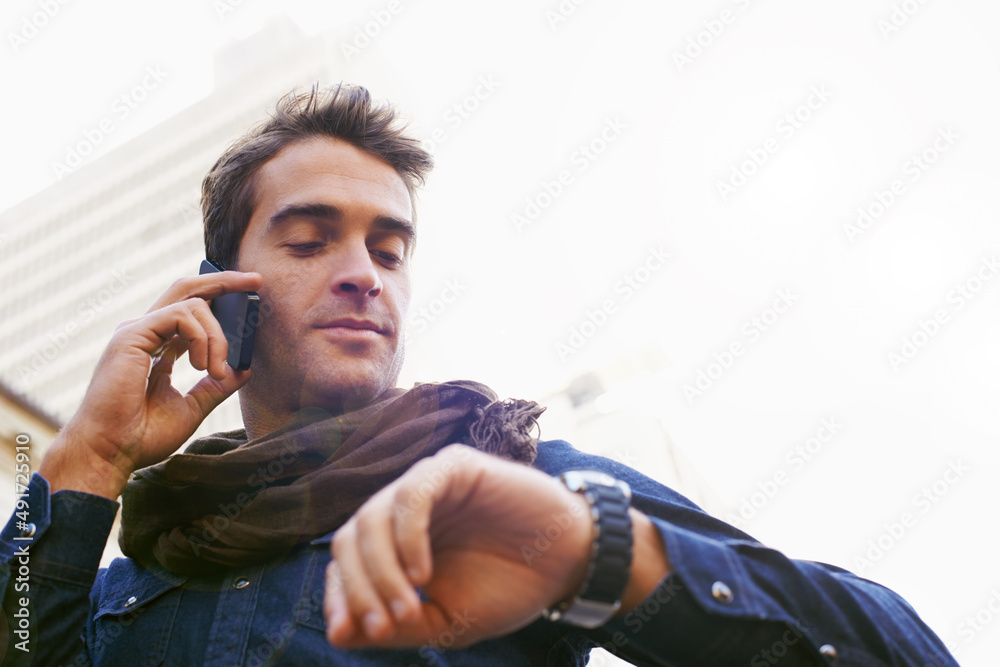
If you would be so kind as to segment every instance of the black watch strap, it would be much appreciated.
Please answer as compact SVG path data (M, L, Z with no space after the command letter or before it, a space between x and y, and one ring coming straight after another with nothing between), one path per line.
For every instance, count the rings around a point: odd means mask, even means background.
M558 477L569 489L582 494L590 506L594 529L594 538L588 567L581 590L571 599L562 602L544 612L547 619L589 628L598 627L611 618L620 606L622 596L628 584L633 548L632 522L629 515L630 491L627 485L604 473L593 471L570 471Z
M584 599L614 604L620 603L621 596L627 586L632 558L632 523L628 511L631 500L616 486L602 486L592 485L584 493L595 511L595 520L598 532L595 541L595 551L592 555L592 575L585 590L578 596Z

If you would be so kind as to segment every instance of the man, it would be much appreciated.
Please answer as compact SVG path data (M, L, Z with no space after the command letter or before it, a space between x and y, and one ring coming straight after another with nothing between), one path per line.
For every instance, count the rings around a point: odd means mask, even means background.
M170 287L145 315L120 325L102 357L80 408L53 443L30 486L28 525L11 520L4 532L3 606L11 632L6 658L11 664L150 664L581 665L598 644L638 664L954 664L946 650L909 607L890 591L831 567L790 560L704 513L682 497L623 466L530 436L539 407L527 401L498 401L489 389L469 381L395 388L403 357L402 328L410 297L410 260L416 236L413 193L430 167L430 157L399 128L392 108L372 106L366 90L344 86L285 98L275 116L229 148L205 179L203 190L207 253L234 271L183 278ZM262 306L251 371L235 371L226 364L226 340L206 301L237 291L258 291ZM206 438L173 456L212 409L238 389L245 429ZM122 548L128 557L96 571L120 494L123 498ZM183 354L206 376L184 396L171 387L172 364ZM18 581L21 558L31 563L24 581ZM611 477L578 471L599 468Z

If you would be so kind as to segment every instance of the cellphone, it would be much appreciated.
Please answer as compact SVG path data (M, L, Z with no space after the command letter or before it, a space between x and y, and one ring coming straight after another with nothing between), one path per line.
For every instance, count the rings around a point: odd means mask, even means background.
M259 295L254 292L235 292L211 299L210 309L220 324L228 343L227 363L235 370L245 370L250 367L256 328L259 321ZM219 262L206 259L201 262L200 274L219 272L226 270Z

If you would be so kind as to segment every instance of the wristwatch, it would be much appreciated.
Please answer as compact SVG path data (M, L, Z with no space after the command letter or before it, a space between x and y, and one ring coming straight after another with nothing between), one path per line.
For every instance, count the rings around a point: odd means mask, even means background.
M603 472L587 470L573 470L562 473L558 478L569 490L583 495L588 501L593 522L593 541L590 559L581 589L571 598L557 604L543 612L544 618L586 628L595 628L607 622L621 606L621 598L628 584L632 555L633 539L631 519L628 512L632 492L627 484Z

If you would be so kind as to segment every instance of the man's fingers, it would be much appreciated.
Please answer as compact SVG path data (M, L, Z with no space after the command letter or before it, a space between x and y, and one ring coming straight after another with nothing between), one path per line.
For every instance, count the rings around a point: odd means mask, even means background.
M205 331L207 347L204 352L204 366L198 370L207 370L212 377L221 381L227 376L227 364L228 342L218 321L211 312L206 303L196 298L191 304L191 312Z
M152 325L154 336L163 336L173 319L176 332L157 352L149 376L149 386L150 396L167 397L172 392L171 377L175 361L186 352L193 367L199 370L209 370L209 377L203 378L190 389L185 397L199 419L203 419L250 379L250 371L234 371L226 362L226 341L220 327L203 300L193 299L148 316L146 322L139 320L130 326Z
M187 399L195 402L198 411L203 419L224 401L250 380L251 370L237 371L226 365L224 372L224 377L221 381L210 377L204 377L187 392Z
M394 621L399 621L415 615L419 608L420 602L402 567L399 556L399 546L395 542L394 515L392 511L393 495L383 494L373 500L373 505L357 516L356 540L369 579L384 608L388 611Z
M324 615L327 625L327 639L332 644L343 644L355 636L356 630L350 614L346 597L344 591L343 576L338 561L334 560L328 565L324 601Z
M399 556L405 570L412 583L419 586L427 583L433 575L434 564L430 531L432 516L435 507L449 496L465 497L477 476L475 465L469 466L476 452L465 445L453 444L444 448L432 457L423 459L413 466L398 482L394 494L394 528Z
M368 638L385 639L393 636L397 624L415 621L419 616L421 603L412 584L404 572L399 556L399 548L396 543L395 516L393 509L395 494L385 490L371 499L335 536L332 550L341 572L348 575L342 580L345 600L355 624Z
M204 299L211 299L227 293L259 290L263 280L259 273L246 273L235 271L225 271L192 276L186 276L175 281L160 297L146 313L151 313L175 303L196 297Z
M413 480L407 480L394 492L393 513L393 529L397 546L397 552L403 569L413 585L425 585L432 576L433 566L429 530L431 510L433 509L433 497L423 492L427 489L425 484L416 483L420 478Z
M139 349L156 358L176 336L187 342L189 358L193 366L199 370L207 370L209 362L210 337L224 341L224 337L207 304L202 299L190 299L180 303L176 303L122 325L117 331L112 344L116 349L124 346ZM222 341L216 340L214 345L219 346Z
M188 357L192 366L198 370L206 370L214 377L219 380L225 377L224 365L227 348L227 343L221 328L203 299L193 298L166 308L162 312L169 318L173 313L176 318L176 334L189 341Z
M189 341L189 360L197 370L207 370L212 377L221 382L226 376L226 356L228 345L220 325L212 314L207 301L228 293L260 290L263 280L261 274L226 271L181 278L175 281L148 310L145 317L129 323L129 327L150 327L160 340L147 337L141 348L153 355L176 334Z
M328 578L325 611L330 642L344 648L367 646L410 646L432 640L448 628L451 620L446 610L434 601L422 602L414 586L431 585L435 567L429 530L435 506L441 503L461 502L470 491L467 487L469 449L464 447L449 447L433 457L420 461L397 480L373 496L336 534L331 548L339 575Z
M327 627L327 639L333 645L343 648L363 648L375 645L385 648L400 648L417 646L437 637L448 624L442 611L432 603L418 603L415 614L403 621L395 623L391 634L375 640L367 634L361 622L352 615L346 591L346 581L356 575L345 574L337 560L332 560L327 569L326 584L323 609Z
M174 337L163 345L154 357L154 361L149 376L149 387L154 391L164 379L169 383L175 361L188 350L188 341L178 337Z
M340 529L334 539L333 548L334 557L339 565L342 576L343 594L348 612L355 627L368 637L374 639L386 639L392 635L393 625L390 615L377 592L359 546L355 520L353 519ZM382 576L376 569L375 576Z

